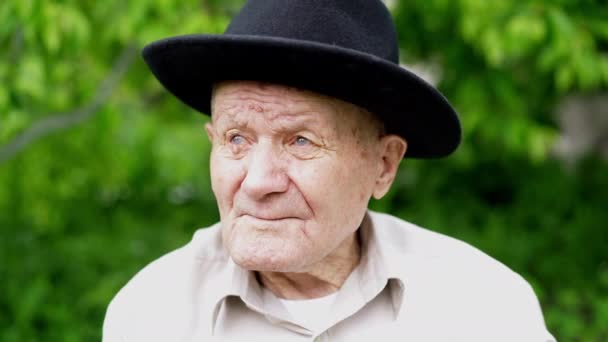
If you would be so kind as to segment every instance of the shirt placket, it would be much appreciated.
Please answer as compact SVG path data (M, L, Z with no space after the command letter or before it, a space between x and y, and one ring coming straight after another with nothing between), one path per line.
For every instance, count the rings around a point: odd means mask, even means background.
M318 335L313 337L312 341L317 342L328 342L329 340L328 330L327 330L322 333Z

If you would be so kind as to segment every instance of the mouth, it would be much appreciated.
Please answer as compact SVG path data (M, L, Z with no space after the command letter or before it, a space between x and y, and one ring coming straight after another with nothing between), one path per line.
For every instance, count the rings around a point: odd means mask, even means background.
M292 219L298 219L297 217L291 216L266 215L262 215L258 214L254 215L255 214L242 214L237 217L245 217L250 218L255 220L268 221L275 222Z

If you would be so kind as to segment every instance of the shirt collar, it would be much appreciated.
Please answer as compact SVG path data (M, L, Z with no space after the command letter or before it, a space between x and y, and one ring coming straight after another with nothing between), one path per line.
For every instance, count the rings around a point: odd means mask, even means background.
M388 285L395 315L400 313L402 307L405 277L403 265L404 256L403 247L396 245L396 241L386 233L382 223L378 218L378 214L372 211L368 211L365 216L359 231L360 240L362 245L362 258L359 266L355 271L360 271L360 276L363 281L361 285L363 291L366 295L369 301Z
M231 258L227 256L218 272L209 283L209 287L205 289L206 292L205 297L209 300L204 302L206 304L208 316L206 316L211 318L210 325L211 334L213 335L216 321L222 304L227 297L234 296L247 300L248 304L254 307L261 307L263 302L263 295L261 287L255 278L255 273L246 270L235 264Z

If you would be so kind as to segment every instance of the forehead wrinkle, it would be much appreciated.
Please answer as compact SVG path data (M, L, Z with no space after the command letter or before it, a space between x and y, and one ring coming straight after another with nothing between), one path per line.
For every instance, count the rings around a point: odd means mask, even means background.
M322 110L315 110L308 100L293 101L293 98L286 101L267 101L261 102L255 97L252 102L248 96L238 96L234 99L226 98L218 102L214 112L214 118L221 124L227 124L232 123L241 126L246 126L248 122L256 121L261 119L266 126L274 130L281 129L293 130L307 126L313 127L318 129L323 128L327 128L333 131L336 127L334 120L327 120L327 115L334 115L335 109L331 105L331 113L327 113L327 107ZM258 111L255 106L262 106L262 110Z
M227 125L234 124L238 126L248 126L248 121L245 115L246 113L238 109L241 107L238 103L228 103L230 104L223 105L213 111L212 119L220 128Z
M214 89L216 94L221 93L222 101L218 102L217 112L225 112L233 117L233 121L240 125L245 125L253 119L259 120L261 115L265 126L274 130L296 128L311 123L316 127L329 131L335 136L363 138L369 131L373 131L373 120L367 117L372 115L352 104L324 95L287 86L246 81L230 81L219 85ZM306 118L300 124L298 120L302 117ZM214 101L218 98L214 96Z
M241 101L245 101L259 105L290 107L291 103L298 103L307 102L307 99L302 99L300 93L294 89L283 89L286 87L278 86L262 86L254 87L248 83L241 83L237 86L222 86L218 92L221 93L223 98L232 101L238 100Z
M296 107L301 104L308 105L316 105L320 102L326 103L332 102L333 98L307 90L282 85L251 81L228 81L221 82L214 87L214 94L221 93L227 98L231 98L235 97L240 100L251 101L255 101L261 104L274 104L286 107Z
M299 118L306 117L306 121L310 121L308 114L313 112L311 111L285 111L281 109L273 108L262 108L262 110L256 110L258 107L251 108L252 103L237 101L231 101L225 105L219 106L215 112L215 118L219 121L230 121L242 125L252 118L256 119L261 118L268 122L282 121L289 122L296 122Z

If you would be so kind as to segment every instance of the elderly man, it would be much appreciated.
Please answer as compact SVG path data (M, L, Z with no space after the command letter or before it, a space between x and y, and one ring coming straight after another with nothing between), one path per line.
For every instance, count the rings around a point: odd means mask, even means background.
M370 197L381 198L388 192L403 157L431 158L449 155L459 143L460 127L453 109L437 91L408 71L399 67L396 34L388 12L380 0L250 0L222 36L204 35L176 37L152 44L143 51L147 62L165 87L188 105L212 116L205 128L213 147L210 161L212 184L222 222L196 232L190 243L150 264L126 285L110 304L104 325L104 341L224 341L235 340L294 341L368 341L374 338L398 341L554 341L546 329L538 302L530 286L511 270L467 244L420 228L394 217L366 210Z

